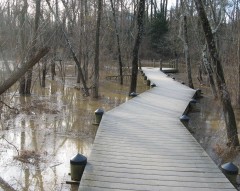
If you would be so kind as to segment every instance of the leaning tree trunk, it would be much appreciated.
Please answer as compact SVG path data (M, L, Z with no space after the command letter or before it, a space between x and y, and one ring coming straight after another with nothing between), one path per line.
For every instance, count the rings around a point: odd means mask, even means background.
M98 11L96 31L95 51L94 66L94 75L92 91L92 97L94 98L98 98L99 81L99 57L100 37L100 29L101 23L102 7L102 0L98 0Z
M6 91L8 89L18 80L27 72L29 68L33 67L38 61L48 53L50 49L48 48L44 48L38 52L33 58L24 64L17 70L13 71L10 77L3 82L0 86L0 95Z
M119 32L117 27L117 23L115 9L113 4L113 0L110 0L111 4L112 11L113 15L114 23L115 30L117 42L118 57L119 63L119 68L120 82L121 86L123 83L123 71L122 67L123 67L122 61L121 50L120 43Z
M201 21L205 36L208 46L213 62L216 72L216 80L221 100L223 107L223 112L225 120L227 132L228 141L228 145L234 147L239 145L239 142L237 128L234 111L233 110L230 98L229 92L228 92L224 76L223 68L222 67L216 47L212 31L202 2L201 0L194 0L195 2L196 8Z
M139 0L138 12L137 19L138 30L133 50L132 70L131 82L129 94L133 93L131 92L136 92L137 83L138 65L138 58L139 48L141 43L143 32L144 18L145 4L145 0Z
M0 178L0 188L2 188L4 190L12 191L16 191L12 186L1 177Z

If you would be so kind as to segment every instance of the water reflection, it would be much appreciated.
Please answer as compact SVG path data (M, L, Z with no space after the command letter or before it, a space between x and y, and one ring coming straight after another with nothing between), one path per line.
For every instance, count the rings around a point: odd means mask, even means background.
M48 81L46 88L38 88L35 86L32 97L22 97L18 95L11 97L12 93L6 94L4 99L19 109L20 114L11 114L1 115L2 120L2 130L1 135L4 135L4 139L0 139L1 150L0 151L0 169L1 173L0 178L9 183L11 187L17 190L55 190L77 190L77 186L68 185L64 182L70 179L69 173L70 169L70 158L78 153L80 153L88 157L91 150L95 135L98 127L91 124L94 120L93 112L100 107L107 111L128 100L128 85L120 86L116 83L108 81L102 82L100 99L95 99L83 97L80 91L74 88L75 83L73 78L66 78L66 85L62 84L61 80L52 81ZM138 92L144 91L149 88L143 83L145 81L139 80ZM0 191L2 186L0 181Z

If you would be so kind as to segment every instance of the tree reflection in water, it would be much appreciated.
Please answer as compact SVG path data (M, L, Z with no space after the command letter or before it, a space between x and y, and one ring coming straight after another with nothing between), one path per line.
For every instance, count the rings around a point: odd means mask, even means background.
M65 184L65 180L71 180L68 174L70 170L70 158L78 153L80 153L88 157L91 150L97 129L97 126L92 125L94 119L94 111L98 108L102 108L107 111L128 100L128 84L121 86L114 82L106 81L102 82L100 91L101 95L98 100L87 97L83 97L81 91L74 88L75 78L68 77L64 86L60 79L56 81L48 81L46 88L39 88L35 85L32 96L26 97L21 97L11 92L5 96L5 102L19 109L20 114L14 114L10 112L3 113L1 117L2 125L1 135L19 149L19 156L14 148L3 139L0 139L0 144L2 147L0 154L0 171L3 172L0 177L4 181L10 185L9 189L22 190L77 190L77 186L73 186ZM138 89L139 93L149 88L144 83L140 78ZM3 188L4 184L0 182L0 188Z

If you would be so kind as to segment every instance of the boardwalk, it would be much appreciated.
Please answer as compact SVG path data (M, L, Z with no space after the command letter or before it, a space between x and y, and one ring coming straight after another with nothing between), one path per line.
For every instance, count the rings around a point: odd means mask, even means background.
M189 191L222 190L226 191L231 190L235 190L218 168L179 120L179 119L195 92L195 91L175 81L159 71L159 69L143 68L145 73L157 86L110 111L105 113L98 130L91 155L88 159L88 163L85 169L79 188L80 191L117 191L124 190L155 191L167 190L165 191Z

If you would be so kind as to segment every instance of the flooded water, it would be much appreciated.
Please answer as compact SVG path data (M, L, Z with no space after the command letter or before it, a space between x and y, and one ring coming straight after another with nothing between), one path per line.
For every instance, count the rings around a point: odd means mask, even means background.
M34 87L32 96L26 97L20 97L17 92L9 91L4 97L4 102L17 109L10 110L4 106L1 115L1 122L0 127L1 131L0 148L0 190L30 190L36 191L77 190L78 186L66 184L66 180L72 180L68 174L70 171L70 158L79 153L88 157L92 147L96 132L98 127L93 124L95 119L94 112L97 108L101 108L107 111L128 100L129 80L125 80L125 85L121 86L116 82L103 80L101 82L100 95L100 99L93 99L89 97L83 97L81 92L75 88L76 77L66 76L64 85L60 78L55 81L47 81L47 88L39 88L37 84ZM139 77L137 92L143 92L148 88L141 77Z

